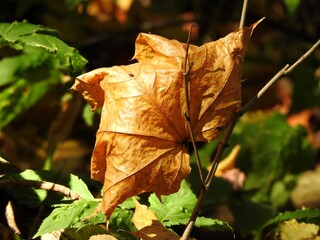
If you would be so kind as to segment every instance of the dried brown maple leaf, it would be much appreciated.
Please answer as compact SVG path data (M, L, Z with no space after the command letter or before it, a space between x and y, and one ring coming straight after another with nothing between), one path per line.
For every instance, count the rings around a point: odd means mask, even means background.
M77 78L73 89L80 91L94 110L102 105L101 123L96 135L96 142L91 161L91 177L104 183L104 194L100 209L108 218L117 205L132 196L145 192L155 192L157 196L170 194L179 190L181 180L190 173L189 158L185 144L190 138L185 116L186 105L184 91L183 80L186 44L171 40L156 35L140 33L137 38L134 57L139 62L130 65L96 69ZM219 40L199 46L189 45L188 64L193 66L188 71L188 77L190 81L190 115L196 141L212 141L218 137L222 128L229 122L233 112L239 110L241 102L240 83L242 62L253 30L256 25L234 32Z

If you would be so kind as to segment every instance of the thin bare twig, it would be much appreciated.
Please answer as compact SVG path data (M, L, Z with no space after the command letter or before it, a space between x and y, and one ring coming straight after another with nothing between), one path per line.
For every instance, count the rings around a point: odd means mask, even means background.
M42 181L19 179L6 179L0 181L0 189L2 188L9 189L7 188L21 187L38 188L36 189L49 190L54 191L62 195L74 200L81 199L81 196L70 189L68 187L58 184L52 182Z
M248 2L248 0L244 0L243 3L242 11L241 16L239 27L239 29L243 28L244 27L244 23L245 21L247 8Z
M186 48L183 77L185 94L186 108L185 113L185 117L188 125L189 133L193 147L195 154L196 158L196 162L198 167L200 178L202 184L203 186L204 180L203 173L200 159L196 144L195 142L193 128L190 115L190 110L189 89L189 84L190 84L189 80L188 75L192 66L189 63L189 67L187 71L188 59L188 54L192 29L196 26L195 25L194 22L191 26L188 36Z
M227 128L223 138L219 143L217 151L209 172L206 178L204 186L201 190L197 201L191 216L183 234L180 240L187 240L190 235L195 222L204 200L216 171L218 165L220 161L222 155L225 149L228 145L228 141L231 134L239 118L249 110L266 91L270 88L272 84L283 76L291 72L319 46L320 40L318 40L312 47L293 64L292 63L291 67L287 64L286 66L276 73L274 77L259 91L257 95L253 98L243 107L241 109L239 113L234 113L232 118Z
M293 69L307 58L320 44L320 38L307 52L303 55L293 64L292 65L292 66L288 68L284 74L286 74L290 73Z

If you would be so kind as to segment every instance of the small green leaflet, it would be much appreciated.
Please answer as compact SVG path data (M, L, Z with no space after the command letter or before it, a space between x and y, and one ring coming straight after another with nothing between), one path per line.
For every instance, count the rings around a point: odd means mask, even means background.
M187 224L191 215L193 209L197 200L196 196L192 192L185 181L182 181L180 189L177 193L172 194L168 196L162 196L160 201L155 194L151 194L149 198L150 209L154 210L160 222L165 226L169 227L175 225L183 224ZM200 227L205 227L210 230L219 231L233 231L231 227L225 222L213 219L202 217L198 217L195 223L195 226Z
M74 48L69 46L58 38L57 37L57 31L38 25L31 24L25 21L22 22L4 23L0 23L0 47L7 44L17 49L22 49L26 46L30 46L44 49L45 50L50 53L58 59L63 69L69 73L73 75L79 75L83 70L87 62L87 60L79 54L79 52Z

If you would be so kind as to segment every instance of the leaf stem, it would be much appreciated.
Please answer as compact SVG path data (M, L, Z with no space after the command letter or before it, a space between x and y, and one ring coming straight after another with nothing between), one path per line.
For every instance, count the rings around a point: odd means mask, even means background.
M185 99L186 105L185 116L189 131L189 133L193 147L195 153L196 159L196 161L202 185L204 184L204 178L200 159L196 144L195 142L193 128L190 115L190 109L189 88L189 83L190 85L189 78L188 78L190 70L192 66L190 64L187 72L188 56L188 54L192 29L196 26L195 25L194 22L191 26L188 36L186 48L185 60L184 65L183 76L185 95Z
M232 118L227 128L223 138L220 140L216 154L213 161L209 172L204 183L204 187L202 187L195 206L191 216L183 234L180 240L187 240L190 235L195 222L204 200L216 171L222 155L225 149L228 145L228 141L239 118L249 110L266 91L270 88L272 84L283 76L291 72L318 47L320 43L320 38L314 45L291 66L288 64L274 75L274 77L258 92L256 96L251 99L245 106L241 108L240 112L234 113Z

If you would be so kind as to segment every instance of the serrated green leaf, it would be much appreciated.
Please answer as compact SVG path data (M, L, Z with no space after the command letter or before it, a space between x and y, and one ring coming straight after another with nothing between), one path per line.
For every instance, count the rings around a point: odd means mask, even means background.
M89 199L94 199L93 195L92 195L87 186L78 176L71 174L69 175L69 179L70 177L68 185L72 191L73 191L77 193L82 197L80 198Z
M185 181L182 181L181 186L178 192L167 196L161 196L161 202L155 194L151 194L148 200L150 204L150 209L154 210L159 220L163 225L168 226L183 224L187 224L186 223L191 215L194 206L197 200L195 196L187 185Z
M204 217L199 217L196 219L195 226L198 227L204 227L209 230L214 231L229 231L233 232L233 230L232 228L227 222L221 221L217 219L208 218Z
M55 30L39 25L31 24L26 21L18 22L16 21L12 23L1 23L0 26L0 37L6 40L7 41L12 43L19 39L22 36L28 35L36 33L44 33L55 36L58 36L58 32Z
M46 233L49 233L63 229L71 227L75 227L86 226L82 224L83 219L91 214L97 206L99 202L91 200L81 199L74 202L70 204L61 204L57 206L47 218L45 218L34 237L35 238L40 236Z
M26 46L30 46L40 48L45 50L50 53L58 59L63 69L71 74L76 75L80 74L83 70L87 62L87 60L79 54L79 52L74 48L69 46L58 38L57 37L56 31L39 25L30 24L25 21L23 22L15 22L11 24L5 23L0 23L0 42L2 45L6 43L13 47L18 49L22 49Z
M0 81L0 85L5 87L1 89L0 96L0 129L7 125L20 114L25 111L40 100L54 85L61 83L62 74L61 70L72 75L77 75L82 72L87 62L79 53L75 48L69 46L59 39L56 31L39 25L35 25L25 22L4 23L0 23L0 47L5 45L22 51L21 55L3 59L0 63L0 69L2 76Z
M167 196L161 196L161 202L155 194L151 194L148 200L150 204L150 209L154 210L159 220L163 225L168 227L181 224L186 225L190 218L195 204L197 200L196 197L188 186L185 181L182 181L181 186L178 192ZM204 227L209 230L216 231L232 231L232 228L225 222L219 220L203 217L198 217L195 223L195 227Z
M308 219L319 218L320 220L320 209L314 208L316 209L305 209L293 211L289 211L284 213L281 213L275 217L270 219L263 225L261 229L263 229L275 224L277 224L283 221L286 221L292 219L302 220L303 219Z
M128 232L132 232L137 231L136 227L134 225L131 220L133 216L134 213L130 210L125 209L117 207L114 211L110 217L108 227L116 234L112 234L115 235L119 240L134 239L135 239L132 235L127 233ZM86 225L98 224L102 224L106 222L106 216L100 212L99 213L82 222L82 225L78 225L73 227L82 227Z

